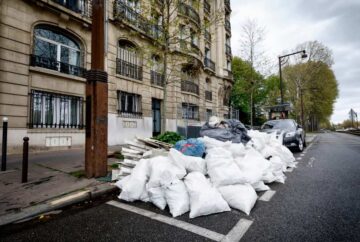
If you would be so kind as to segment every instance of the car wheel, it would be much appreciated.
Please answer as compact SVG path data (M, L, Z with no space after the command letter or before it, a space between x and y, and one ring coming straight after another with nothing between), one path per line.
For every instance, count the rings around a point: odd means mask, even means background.
M303 145L303 147L307 147L306 138L304 138Z
M304 148L304 144L302 139L300 136L298 142L298 147L297 148L299 152L302 152Z

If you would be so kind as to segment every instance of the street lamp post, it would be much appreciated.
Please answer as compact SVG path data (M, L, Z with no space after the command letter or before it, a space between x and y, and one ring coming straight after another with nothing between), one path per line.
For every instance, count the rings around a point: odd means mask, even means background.
M280 84L281 100L281 104L285 103L284 102L283 97L283 90L282 73L282 68L281 70L282 61L281 63L282 59L283 59L292 55L301 54L299 53L303 54L301 56L302 59L307 58L307 55L305 50L301 50L303 51L299 51L285 55L281 56L278 57L279 65L279 72Z

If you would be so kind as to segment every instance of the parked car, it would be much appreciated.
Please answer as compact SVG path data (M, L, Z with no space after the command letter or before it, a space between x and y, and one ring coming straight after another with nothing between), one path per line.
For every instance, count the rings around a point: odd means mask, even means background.
M261 127L260 131L268 133L277 132L277 135L280 135L283 131L283 144L289 148L295 148L299 151L302 151L306 145L305 139L306 135L305 132L299 124L297 124L295 120L289 119L281 119L279 120L270 120L264 123Z

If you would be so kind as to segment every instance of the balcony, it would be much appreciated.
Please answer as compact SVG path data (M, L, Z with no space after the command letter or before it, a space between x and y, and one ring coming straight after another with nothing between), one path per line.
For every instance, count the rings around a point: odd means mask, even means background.
M224 0L225 9L226 13L230 13L231 12L230 1L231 0Z
M151 84L154 85L163 87L165 83L164 75L155 71L151 70Z
M215 71L215 63L209 58L205 57L204 59L204 63L205 67L211 69L214 73Z
M201 55L201 52L197 44L193 43L191 43L191 52L193 52L193 54L200 55Z
M92 0L75 0L71 1L59 0L51 0L54 2L61 5L66 8L72 11L80 14L88 18L91 18L92 14Z
M231 32L231 25L229 20L225 20L225 29L229 32Z
M134 79L142 81L142 66L137 65L133 63L128 62L124 60L117 58L116 63L116 73L120 75L128 77Z
M205 39L206 41L211 42L211 35L209 31L205 30L205 35L204 33Z
M210 91L205 91L205 100L210 101L212 101L212 92Z
M211 5L206 1L208 0L204 0L204 13L210 15L211 13Z
M195 94L199 95L199 86L195 83L191 81L183 80L181 82L181 91L186 92L194 93Z
M178 9L179 13L185 16L187 16L197 24L200 24L200 19L199 15L195 9L189 5L188 5L184 3L180 2L179 5Z
M55 59L48 58L35 55L30 55L30 66L35 66L61 72L62 73L73 75L81 77L85 77L86 69L79 66L68 64L69 63L60 62Z
M139 30L146 35L152 38L157 39L161 37L163 32L161 26L159 25L153 24L148 20L143 17L131 7L127 5L121 0L116 0L114 3L114 16L117 20L125 22Z
M119 110L117 110L118 112L119 117L126 118L140 119L142 118L143 114L142 112L126 112Z
M232 56L231 48L230 45L226 44L225 47L225 51L226 55L231 56Z

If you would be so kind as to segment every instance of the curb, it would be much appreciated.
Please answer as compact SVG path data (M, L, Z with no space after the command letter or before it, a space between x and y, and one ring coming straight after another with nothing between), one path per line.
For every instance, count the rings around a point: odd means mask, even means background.
M88 188L90 189L74 192L61 197L33 206L22 209L21 212L8 214L0 217L0 226L11 224L15 222L23 220L34 217L41 214L55 210L77 203L96 198L102 195L113 192L117 191L119 189L114 185L107 183L92 187Z

